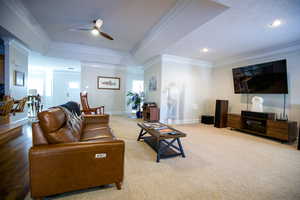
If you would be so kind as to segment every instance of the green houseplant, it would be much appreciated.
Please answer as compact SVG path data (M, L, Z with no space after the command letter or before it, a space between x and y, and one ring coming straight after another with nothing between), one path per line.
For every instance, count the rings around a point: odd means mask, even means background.
M127 93L128 101L127 99L127 104L128 106L131 105L133 110L134 110L138 111L136 113L136 117L138 118L142 118L141 108L142 98L142 92L141 94L134 92L130 91Z

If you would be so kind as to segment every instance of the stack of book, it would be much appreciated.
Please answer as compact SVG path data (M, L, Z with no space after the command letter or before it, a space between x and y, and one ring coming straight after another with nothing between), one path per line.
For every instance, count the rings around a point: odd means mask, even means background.
M145 121L144 125L148 128L150 128L160 132L161 135L176 135L177 133L177 132L169 128L169 127L159 123L146 123Z

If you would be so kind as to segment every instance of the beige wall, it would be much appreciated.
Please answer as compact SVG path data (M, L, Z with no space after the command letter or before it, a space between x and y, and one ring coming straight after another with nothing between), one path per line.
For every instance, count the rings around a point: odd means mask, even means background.
M234 94L233 81L232 72L232 68L240 67L249 65L254 64L272 61L282 59L287 59L288 82L289 86L289 93L287 96L287 110L289 119L294 120L300 122L300 65L299 67L300 59L300 51L290 53L277 55L264 58L257 59L253 59L241 62L234 64L226 65L213 68L212 74L213 82L212 80L213 88L212 99L225 99L229 100L229 112L234 113L239 113L247 108L247 100L246 95ZM264 98L264 111L269 112L274 112L278 114L283 112L283 94L255 94ZM251 98L255 95L249 95L249 102L251 102ZM248 106L251 108L251 105Z
M210 99L211 95L211 69L204 61L202 65L200 62L196 63L182 62L182 58L168 59L168 56L160 56L162 57L157 57L155 62L153 61L145 67L145 72L144 76L146 96L146 101L157 102L160 108L160 121L168 123L194 123L199 122L200 115L210 113L211 104L212 100ZM157 91L149 91L149 81L153 75L157 80Z
M102 67L100 63L98 66L91 66L83 65L81 71L81 90L84 91L86 90L88 93L88 98L90 106L96 107L104 104L106 113L115 114L123 114L130 111L128 107L127 109L126 102L126 95L127 91L131 89L132 80L143 80L143 72L139 70L128 70L127 68L118 66L103 66ZM119 77L121 80L121 90L101 90L97 88L97 76Z
M209 103L211 102L210 96L211 92L210 82L211 84L211 68L204 66L192 64L184 63L179 63L171 61L163 61L162 70L162 74L161 111L161 121L171 123L195 123L199 122L200 116L206 114L210 112L209 107L210 107Z

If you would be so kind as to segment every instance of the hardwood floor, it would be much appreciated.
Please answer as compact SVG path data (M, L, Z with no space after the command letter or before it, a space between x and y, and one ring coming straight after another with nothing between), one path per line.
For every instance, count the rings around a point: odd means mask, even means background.
M7 200L24 199L29 190L29 182L28 159L28 151L32 144L31 127L30 123L23 126L21 135L15 138L4 144L0 145L0 199Z

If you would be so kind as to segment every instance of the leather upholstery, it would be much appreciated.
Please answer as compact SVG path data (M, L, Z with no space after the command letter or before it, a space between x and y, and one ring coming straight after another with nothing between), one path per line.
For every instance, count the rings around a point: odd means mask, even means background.
M31 197L38 198L70 191L114 183L119 184L123 181L124 165L124 148L125 144L122 140L118 140L113 134L109 126L109 115L102 115L84 116L83 123L81 127L81 134L80 139L76 139L70 130L66 122L67 119L63 111L59 108L51 108L50 110L44 111L38 114L39 122L32 123L33 139L33 145L29 152ZM96 154L101 154L102 157L96 159ZM55 138L50 136L55 133ZM59 142L53 140L58 139ZM67 136L71 138L64 138Z
M47 133L57 131L60 127L61 129L62 125L66 122L66 117L63 111L59 108L54 108L38 113L38 118L40 122L40 125L43 131L43 132Z
M32 132L34 133L32 138L33 145L37 145L48 144L48 142L38 122L33 122L32 125Z

